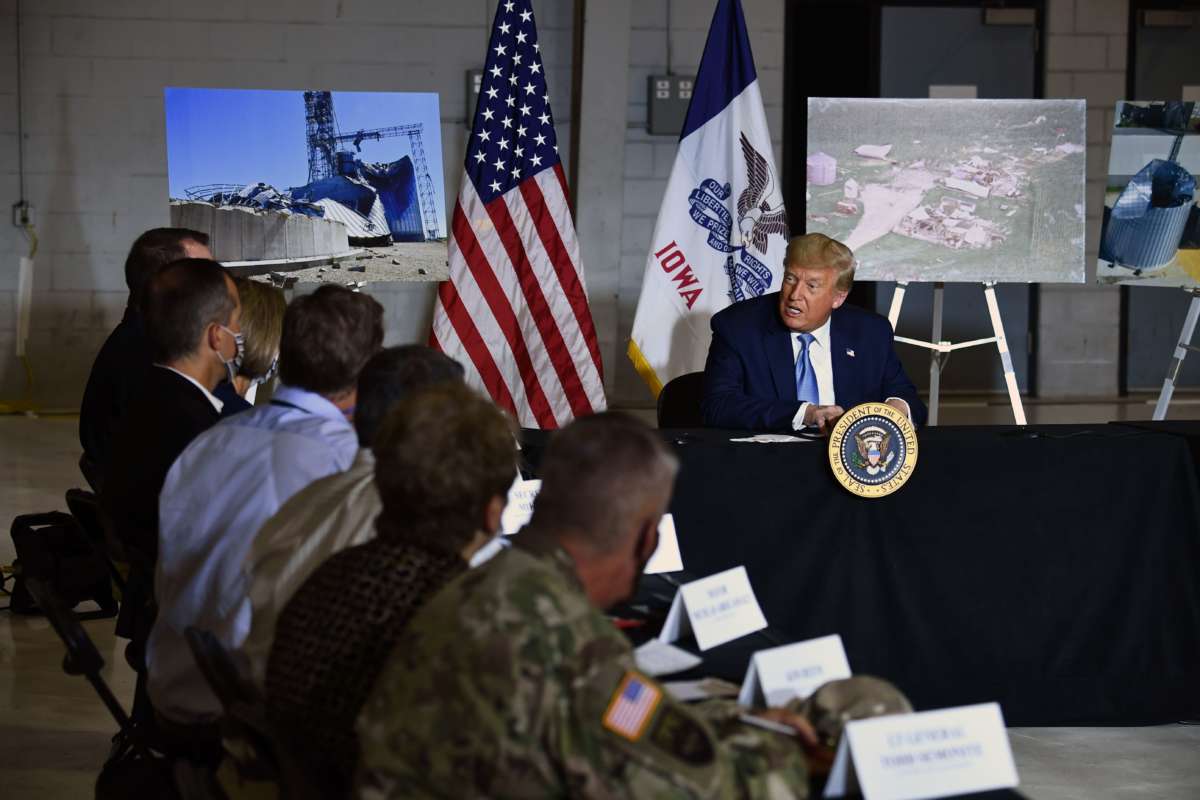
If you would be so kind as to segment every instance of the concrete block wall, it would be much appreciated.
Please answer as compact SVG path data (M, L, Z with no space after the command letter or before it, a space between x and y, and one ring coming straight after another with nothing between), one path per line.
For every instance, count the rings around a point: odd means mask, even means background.
M497 0L95 0L0 0L0 248L0 401L22 397L25 375L14 354L16 259L28 249L23 236L8 224L8 207L17 200L16 9L22 1L26 196L36 209L40 245L36 260L30 353L35 374L35 400L45 407L76 408L95 352L121 316L126 294L121 267L129 244L145 228L169 223L162 91L165 86L437 92L440 98L443 168L448 206L457 195L465 146L466 71L481 68ZM572 0L533 0L563 162L569 164L571 135Z
M1087 100L1087 237L1086 260L1088 281L1094 280L1115 103L1125 97L1129 14L1128 0L1048 0L1045 96L1053 98L1083 98ZM1038 396L1049 398L1112 396L1118 392L1119 366L1119 288L1098 286L1090 285L1042 284L1039 290L1038 352Z
M76 407L93 355L122 312L126 294L120 266L129 243L143 227L167 223L165 150L161 98L163 86L355 90L436 91L441 101L444 176L448 203L456 196L465 141L465 71L482 66L486 36L498 0L230 0L203 3L187 0L23 0L27 195L37 208L41 246L37 260L31 348L40 402L55 407ZM646 76L666 71L669 36L673 72L695 74L713 5L685 0L638 0L632 4L622 185L619 257L585 261L589 284L605 295L597 310L611 405L650 407L653 399L623 354L638 298L649 241L676 150L675 137L646 134ZM1128 0L1048 0L1046 95L1088 99L1088 268L1092 276L1113 106L1124 93ZM1039 374L1041 394L1051 397L1112 395L1117 389L1118 291L1070 284L1041 287ZM781 171L785 0L743 0L776 158ZM570 164L573 0L533 0L564 163ZM0 193L4 214L16 197L15 0L0 0ZM27 246L18 232L0 221L0 401L21 395L24 373L13 357L16 258Z
M625 176L617 318L617 355L615 363L606 364L610 403L626 407L651 407L655 404L649 390L631 366L624 349L631 330L653 229L677 149L676 136L653 136L646 132L648 76L667 73L667 43L670 38L671 70L677 74L694 75L701 59L714 4L681 0L639 0L634 3L630 39L629 97L624 170ZM742 0L778 170L783 171L783 113L784 3L780 0Z

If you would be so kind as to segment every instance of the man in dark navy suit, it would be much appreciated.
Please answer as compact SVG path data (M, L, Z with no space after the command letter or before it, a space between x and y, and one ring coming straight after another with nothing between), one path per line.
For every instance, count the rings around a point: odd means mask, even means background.
M847 408L869 401L885 402L904 412L917 426L925 423L927 411L894 351L892 329L885 317L844 304L853 282L855 261L848 247L826 236L816 233L792 238L785 253L782 291L736 303L712 317L712 340L707 359L701 408L706 426L773 431L812 429L827 433Z
M131 405L141 392L141 385L152 363L151 350L144 328L143 289L150 277L165 264L186 258L212 259L208 235L197 231L179 228L156 228L143 233L134 241L125 263L125 279L130 292L124 318L111 333L98 353L88 378L80 408L79 434L84 453L80 466L90 484L98 493L114 455L113 439Z

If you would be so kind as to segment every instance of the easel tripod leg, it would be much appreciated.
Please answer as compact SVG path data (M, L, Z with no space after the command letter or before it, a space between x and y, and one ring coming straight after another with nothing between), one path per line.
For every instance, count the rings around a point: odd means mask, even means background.
M896 329L907 286L907 282L901 281L896 284L888 315L889 322L894 333Z
M1007 343L995 293L995 283L986 283L984 289L985 296L996 340L996 345L1001 359L1004 376L1016 424L1022 426L1027 424L1023 404L1021 399L1011 356Z
M1156 404L1152 419L1156 421L1164 420L1172 398L1175 385L1194 334L1200 314L1200 294L1193 292L1191 302L1171 362Z
M937 350L931 350L930 357L930 382L928 412L928 426L936 426L938 422L940 391L940 375L945 354ZM943 308L945 287L943 282L935 282L933 289L932 325L931 340L934 344L941 342L943 327Z

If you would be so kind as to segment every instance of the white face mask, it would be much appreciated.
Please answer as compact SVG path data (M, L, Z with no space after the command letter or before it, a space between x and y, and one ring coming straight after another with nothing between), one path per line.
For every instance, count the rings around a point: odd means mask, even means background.
M235 354L232 359L226 360L218 349L217 354L219 359L226 370L228 380L231 384L239 371L244 360L245 350L245 338L243 334L239 332L235 332L220 324L219 327L234 338L236 350Z
M262 377L253 378L252 385L258 385L263 384L271 380L276 374L278 370L278 355L277 353L266 373Z

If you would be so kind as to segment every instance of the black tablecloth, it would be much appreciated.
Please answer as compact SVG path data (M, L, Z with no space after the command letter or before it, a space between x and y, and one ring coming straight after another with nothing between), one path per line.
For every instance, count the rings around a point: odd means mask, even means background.
M891 497L865 501L846 492L832 480L824 442L777 444L730 443L728 431L663 431L682 461L672 505L686 571L700 576L744 564L776 638L790 642L839 632L855 672L881 675L898 684L920 709L998 700L1010 725L1153 724L1200 715L1200 489L1187 438L1171 433L1118 425L1013 428L932 428L921 431L918 466L909 484ZM707 653L707 671L740 683L750 654L765 644L754 636ZM524 439L526 464L535 471L546 436L532 431Z

